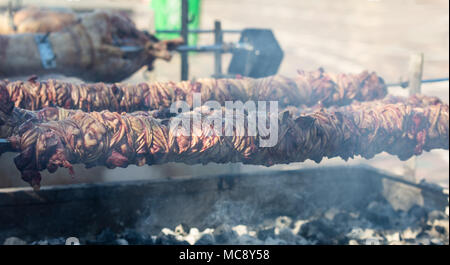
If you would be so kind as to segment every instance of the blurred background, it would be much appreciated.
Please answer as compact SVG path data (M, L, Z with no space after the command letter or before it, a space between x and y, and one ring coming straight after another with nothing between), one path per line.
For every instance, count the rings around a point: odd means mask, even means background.
M272 29L284 52L284 57L278 73L293 78L298 69L309 71L322 67L329 72L357 73L364 70L375 71L389 83L395 83L407 79L409 58L411 54L422 52L425 57L423 79L449 76L449 2L445 0L347 0L340 1L326 0L309 1L293 0L195 0L190 2L193 22L191 26L206 29L213 28L215 20L220 20L224 29L265 28ZM73 180L65 169L60 169L54 174L44 173L42 185L51 185L71 183L127 180L184 176L195 176L282 169L294 169L319 166L310 160L306 162L269 167L234 164L219 165L215 164L189 166L182 164L173 164L139 167L131 166L126 169L111 170L99 167L88 170L79 165L75 167L76 176ZM153 32L157 29L171 29L179 23L180 9L179 0L74 0L68 1L44 0L12 1L14 5L31 5L55 8L68 8L81 12L97 9L113 9L127 12L139 28ZM340 165L368 164L399 175L409 175L412 164L416 164L415 181L423 179L449 188L449 150L434 150L407 162L383 153L370 160L358 158L347 161L337 158L322 161L320 166ZM180 81L180 56L176 53L170 62L157 61L152 73L143 69L123 82L134 83L156 80L161 81ZM189 53L189 78L211 77L214 70L213 54ZM22 180L12 161L14 154L7 153L0 156L0 187L28 186ZM437 96L445 102L449 102L449 82L422 84L422 93ZM214 43L214 34L201 34L189 38L190 44L207 45ZM393 86L388 93L407 96L408 90ZM39 77L43 80L50 77L77 82L81 80L52 75ZM224 41L237 41L240 34L228 34L224 36ZM0 0L0 12L6 12L10 0ZM231 55L223 55L223 68L227 69ZM175 36L160 35L161 39Z

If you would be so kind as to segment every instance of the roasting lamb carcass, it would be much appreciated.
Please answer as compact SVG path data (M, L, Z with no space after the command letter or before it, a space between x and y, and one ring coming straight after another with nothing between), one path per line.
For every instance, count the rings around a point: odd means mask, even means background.
M6 77L22 75L35 75L54 73L77 77L87 81L94 81L115 82L120 81L130 76L145 65L151 71L154 60L159 59L169 60L171 56L170 51L182 43L181 39L159 41L156 37L146 32L138 30L132 21L124 13L105 11L96 11L76 16L75 22L68 19L67 25L56 31L49 31L42 35L41 42L51 47L54 56L50 58L42 58L36 39L37 33L31 33L0 35L0 77ZM132 47L132 52L126 49ZM49 66L44 65L43 59ZM61 16L66 17L63 13Z
M26 7L15 12L11 19L8 14L0 15L0 34L36 33L43 33L59 31L70 25L77 23L78 17L76 13L68 10L56 10L34 7Z

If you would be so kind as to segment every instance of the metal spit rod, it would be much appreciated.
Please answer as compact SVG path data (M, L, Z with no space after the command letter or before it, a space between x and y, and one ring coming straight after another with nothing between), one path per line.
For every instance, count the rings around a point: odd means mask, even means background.
M198 34L211 33L215 33L216 31L216 29L191 29L187 31L189 32L187 33L194 34ZM156 30L156 33L176 33L181 34L181 31L179 30ZM239 34L243 31L241 30L221 30L222 33L239 33Z
M190 45L188 43L188 25L189 21L188 14L188 0L182 0L181 3L181 36L183 39L186 45ZM188 51L182 51L181 54L181 80L188 80L188 73L189 69L188 60Z
M252 45L245 43L224 43L220 44L210 45L195 46L183 45L178 47L176 50L180 52L190 51L201 52L213 52L221 54L222 53L227 53L237 49L244 50L250 50L250 51L254 49Z
M219 49L219 51L215 51L214 56L215 65L214 69L214 77L218 77L221 75L222 71L222 53ZM223 42L223 33L221 27L221 22L216 20L214 24L214 33L215 45L221 45Z
M442 82L449 81L449 77L445 77L443 78L425 79L421 80L421 83L431 83ZM387 86L390 87L399 86L403 88L407 88L409 85L409 81L404 81L406 82L392 83L388 83Z

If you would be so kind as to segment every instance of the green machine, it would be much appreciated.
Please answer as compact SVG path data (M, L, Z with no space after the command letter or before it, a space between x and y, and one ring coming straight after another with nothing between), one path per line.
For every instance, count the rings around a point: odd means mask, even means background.
M154 21L155 25L156 35L159 39L172 39L177 37L180 35L177 33L166 32L168 31L177 31L181 30L181 18L182 6L180 0L150 0L150 6L154 12ZM200 20L200 12L201 0L189 0L188 9L188 30L193 30L198 29ZM197 34L189 34L188 38L188 42L191 46L197 44Z
M214 54L214 72L213 77L219 78L226 77L246 76L256 78L264 77L276 74L281 63L284 54L271 29L249 28L241 30L222 30L221 21L215 20L213 29L199 29L200 0L152 0L151 5L155 14L155 24L157 37L161 39L172 39L180 36L188 42L180 46L176 50L181 54L181 80L188 80L189 76L189 70L188 55L193 52L205 52ZM198 34L214 34L214 44L210 45L197 45L197 38ZM227 73L224 74L222 70L222 54L231 52L232 56ZM239 41L232 43L227 43L223 41L223 35L226 34L241 34Z

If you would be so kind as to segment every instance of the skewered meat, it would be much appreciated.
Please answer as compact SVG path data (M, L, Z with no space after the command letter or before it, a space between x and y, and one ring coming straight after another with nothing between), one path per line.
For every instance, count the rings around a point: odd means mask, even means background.
M370 159L376 154L384 151L397 156L403 160L426 151L437 148L448 149L449 131L449 119L448 106L439 102L423 107L413 107L405 103L387 104L379 104L371 107L372 102L358 104L353 110L331 111L324 109L295 117L287 111L280 113L278 121L278 141L274 147L260 147L262 132L258 130L255 136L248 135L248 122L241 127L236 125L232 129L232 136L226 136L223 125L219 135L215 128L210 126L198 126L193 122L189 130L180 135L184 127L170 125L174 118L162 120L153 118L147 112L125 113L121 114L107 111L87 113L79 111L62 121L43 123L25 123L18 129L17 134L9 138L14 150L20 153L15 159L15 164L22 174L22 178L33 186L38 188L41 177L39 172L46 169L50 172L56 171L58 167L66 167L73 174L72 164L82 163L89 167L103 165L109 168L126 167L132 163L140 166L174 162L182 162L190 164L215 162L219 163L238 162L268 166L281 163L300 162L310 159L319 163L323 157L340 157L346 160L358 155ZM213 112L201 114L202 122L212 115L223 115ZM200 114L199 109L185 115ZM226 116L222 123L227 123Z
M0 81L0 138L8 137L15 134L20 125L28 121L37 123L62 120L72 115L78 111L56 107L46 107L36 111L32 111L14 107L14 103L18 102L17 100L14 102L9 95L4 82ZM420 94L416 94L408 98L400 97L389 95L380 100L376 100L364 103L363 107L368 108L387 104L400 103L404 103L414 107L423 107L442 103L438 98L426 96ZM320 103L310 107L304 106L294 107L296 106L289 106L285 109L293 116L298 116L302 114L318 111L324 107ZM162 119L168 118L175 115L166 108L160 110L148 111L152 117ZM351 105L343 106L331 106L327 110L336 111L352 111L362 103L358 101L354 101Z
M14 107L14 103L11 99L1 80L0 83L0 138L8 137L16 133L19 126L28 121L33 122L43 122L56 121L64 119L73 114L77 112L77 110L71 110L60 108L45 108L41 110L37 111L31 111Z
M8 137L13 134L14 130L18 128L20 125L28 120L32 120L35 122L44 122L61 120L77 112L74 110L60 108L46 107L37 111L29 111L25 109L18 108L14 108L14 104L21 105L16 103L24 101L17 100L13 101L9 95L5 81L0 81L0 138ZM389 95L382 99L364 103L363 107L373 107L381 105L397 103L404 103L414 107L423 107L442 103L439 98L416 94L407 98ZM318 111L324 107L323 104L319 103L310 107L301 104L299 107L291 106L287 106L286 109L291 115L296 116L306 113ZM355 100L351 105L343 106L332 106L328 107L328 110L335 111L351 111L357 106L363 103ZM161 110L150 111L151 116L155 118L167 118L174 115L169 113L169 109L165 108ZM30 108L34 109L35 107Z
M182 43L182 39L160 41L153 36L143 31L138 30L130 19L122 13L105 11L97 11L77 16L77 22L69 25L58 31L49 32L46 38L51 47L55 58L42 58L50 61L54 60L56 67L43 67L39 50L35 40L36 34L29 33L23 34L0 35L0 76L6 77L11 76L53 73L58 73L68 76L73 76L90 81L116 82L125 79L145 65L151 70L155 59L169 60L171 56L170 51ZM131 52L125 48L129 47L134 47Z
M305 105L310 106L320 102L325 106L347 104L354 100L365 101L383 98L386 94L387 90L383 80L374 73L365 72L358 74L329 74L320 69L318 71L308 72L299 72L295 78L288 78L281 76L275 76L257 79L246 78L240 79L200 79L194 82L186 81L177 83L169 82L142 83L137 85L95 83L97 84L75 84L51 80L39 82L33 79L26 82L19 81L6 83L7 88L17 107L33 110L49 106L57 106L70 109L80 109L86 111L97 111L101 110L120 111L155 110L161 108L168 108L175 100L185 100L192 106L192 92L201 92L203 101L214 100L221 102L240 100L244 102L248 100L276 100L281 105Z
M402 103L406 104L411 107L424 107L436 105L444 103L440 99L436 97L428 96L421 94L415 94L408 97L404 97L389 95L380 100L375 100L367 102L355 101L348 105L342 106L330 106L325 109L330 112L341 112L345 111L348 112L355 111L362 108L372 108L381 107L390 104ZM288 106L284 109L294 116L298 116L302 114L314 112L319 111L325 107L320 103L309 107L307 106ZM165 116L159 115L159 112L155 111L152 116L159 118Z
M31 111L18 108L13 108L9 115L5 115L3 111L0 111L0 138L8 137L15 134L17 129L24 123L27 122L39 123L53 121L57 121L62 120L76 113L79 110L69 110L61 108L48 107L38 111Z

